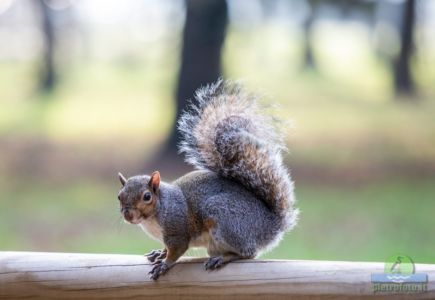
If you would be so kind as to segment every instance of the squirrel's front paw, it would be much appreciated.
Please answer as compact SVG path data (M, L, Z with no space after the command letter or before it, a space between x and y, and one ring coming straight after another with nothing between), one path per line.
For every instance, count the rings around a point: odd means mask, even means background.
M167 252L167 250L165 249L161 250L154 250L149 253L145 254L145 255L150 262L155 263L162 260L166 258Z
M157 280L159 276L164 274L169 270L170 266L164 261L158 261L153 267L151 271L148 274L150 275L150 279Z

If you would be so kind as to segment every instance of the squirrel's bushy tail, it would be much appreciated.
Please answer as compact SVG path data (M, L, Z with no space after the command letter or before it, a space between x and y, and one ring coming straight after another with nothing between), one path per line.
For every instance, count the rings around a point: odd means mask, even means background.
M285 149L277 122L274 118L263 113L257 103L256 97L247 93L239 84L228 81L218 80L217 82L198 89L195 94L196 103L192 105L190 110L184 113L179 121L178 126L183 138L180 147L180 151L185 153L187 162L200 169L209 169L224 177L238 182L257 195L275 213L279 216L283 228L290 229L295 225L297 220L298 210L293 207L294 203L293 183L287 170L283 165L281 152Z

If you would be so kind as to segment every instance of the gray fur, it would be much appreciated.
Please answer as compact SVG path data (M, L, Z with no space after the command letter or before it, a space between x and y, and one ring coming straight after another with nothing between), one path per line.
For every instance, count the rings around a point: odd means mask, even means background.
M148 213L147 206L141 203L140 197L147 188L150 176L136 176L128 179L119 194L122 205L134 207L141 206L143 217L142 228L151 232L165 244L165 251L154 251L147 256L154 261L158 255L162 260L157 262L150 275L154 279L166 272L181 255L191 246L205 247L211 257L205 265L206 269L213 269L238 258L252 258L278 244L284 233L294 227L297 221L298 211L294 206L293 183L287 170L283 165L281 152L285 148L275 119L262 113L261 108L257 105L255 97L245 92L240 85L221 80L198 90L195 97L197 104L191 105L190 110L184 113L177 126L183 137L179 151L185 153L187 161L199 170L187 174L170 184L161 182L158 190L154 193L152 213Z
M195 99L197 104L192 104L189 111L185 112L177 125L183 137L179 151L185 153L187 162L199 169L207 169L215 172L223 177L236 181L252 192L262 201L279 217L283 230L291 230L297 222L298 210L294 208L294 187L287 170L283 165L281 152L285 147L276 119L263 113L261 107L257 104L256 97L245 92L239 84L228 81L218 80L217 82L199 89L196 93Z
M207 220L214 220L216 224L210 231L212 240L208 248L209 254L215 256L220 254L233 253L245 258L255 257L262 250L266 249L270 243L274 241L280 229L280 221L273 212L268 209L266 205L251 192L233 181L226 179L211 171L204 170L191 172L173 183L180 188L184 195L189 206L189 210L197 219L198 223L203 223ZM200 235L199 231L192 234L191 238ZM204 226L198 226L200 230Z

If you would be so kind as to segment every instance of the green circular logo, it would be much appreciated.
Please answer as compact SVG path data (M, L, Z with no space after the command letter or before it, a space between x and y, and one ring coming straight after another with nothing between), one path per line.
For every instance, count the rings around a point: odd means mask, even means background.
M385 264L384 271L387 274L413 274L415 273L414 264L414 263L410 257L406 255L402 254L397 254L392 256L387 259Z

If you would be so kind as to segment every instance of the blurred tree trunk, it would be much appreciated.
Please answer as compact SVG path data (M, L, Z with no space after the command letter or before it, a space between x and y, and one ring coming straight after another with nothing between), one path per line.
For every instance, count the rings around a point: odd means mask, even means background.
M307 70L316 70L316 63L313 51L313 44L312 31L313 27L317 14L319 4L319 0L307 0L306 3L309 10L305 19L302 25L303 32L304 36L303 61L303 68Z
M413 52L414 45L413 42L413 35L415 24L415 0L407 0L403 5L403 13L400 32L401 38L401 47L400 52L394 64L394 76L395 90L397 94L413 94L415 91L415 85L412 76L410 63Z
M54 30L53 17L53 13L51 9L45 4L43 0L38 0L37 5L39 6L41 17L41 27L43 35L43 54L41 67L39 77L39 87L41 91L47 92L51 91L54 87L56 83L57 79L55 71L54 62L55 35Z
M315 1L309 1L310 7L310 11L307 16L303 24L304 40L304 68L307 69L315 69L315 61L313 52L312 35L312 29L315 18L315 11L317 4Z
M217 80L221 75L221 52L224 41L228 19L228 10L226 0L186 0L186 18L183 35L183 43L181 57L181 65L178 80L178 85L176 93L176 120L178 120L182 112L187 107L187 99L192 99L194 95L195 90L201 86ZM177 145L180 139L175 123L171 132L166 151L175 155L177 151Z

